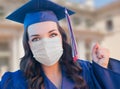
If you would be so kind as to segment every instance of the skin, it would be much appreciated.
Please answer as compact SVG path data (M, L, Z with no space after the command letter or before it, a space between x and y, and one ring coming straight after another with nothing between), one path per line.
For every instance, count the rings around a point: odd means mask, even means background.
M28 28L29 44L31 48L31 42L34 42L40 40L44 38L52 38L57 36L58 37L61 39L61 43L62 41L62 40L61 36L57 27L57 24L55 22L49 21L45 21L47 22L37 23L33 24L28 27ZM92 57L93 61L97 63L102 66L102 67L107 68L108 63L109 59L109 53L108 49L100 47L101 46L97 43L96 43L93 48L92 51ZM53 65L51 66L46 66L42 64L42 67L46 75L50 80L56 87L60 87L62 77L61 74L61 70L58 62Z
M97 42L93 47L92 50L92 57L93 61L97 63L102 66L102 67L107 68L109 60L110 54L109 50L106 48L101 47Z
M59 37L61 40L61 45L62 43L62 38L60 34L56 23L51 21L47 21L47 22L38 23L30 25L28 28L29 43L30 47L31 46L31 42L35 42L44 38L50 38ZM51 66L47 66L42 64L42 68L43 68L45 74L54 85L58 88L59 88L61 84L61 80L62 78L60 66L58 62L56 63L55 64Z

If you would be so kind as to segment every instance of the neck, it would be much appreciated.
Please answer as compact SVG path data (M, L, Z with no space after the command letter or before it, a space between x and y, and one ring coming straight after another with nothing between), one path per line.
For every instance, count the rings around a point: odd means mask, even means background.
M59 63L57 61L57 63L51 66L48 66L42 65L43 70L45 74L54 85L59 89L61 86L62 77L61 73L61 69Z
M60 66L58 61L56 64L55 62L55 64L51 66L47 66L43 65L42 66L44 72L47 76L50 75L57 75L61 73L61 71Z

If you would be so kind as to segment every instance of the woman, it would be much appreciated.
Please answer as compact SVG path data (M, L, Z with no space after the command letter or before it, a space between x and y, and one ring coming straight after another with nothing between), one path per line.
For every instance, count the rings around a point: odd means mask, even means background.
M98 43L93 47L92 51L92 55L93 63L88 63L90 62L80 60L74 61L73 62L72 54L72 50L70 45L68 44L66 35L64 31L60 26L58 22L58 20L60 20L65 17L64 14L64 10L65 8L50 1L46 0L31 0L23 6L9 16L7 18L17 22L23 23L24 25L24 30L23 43L25 54L21 61L20 66L20 70L19 70L15 72L8 72L3 75L2 80L0 84L0 88L3 89L117 89L120 87L119 82L120 84L120 72L118 68L120 68L120 62L116 60L112 59L109 60L109 52L106 48L101 48ZM73 14L74 13L70 10L67 11L71 14Z

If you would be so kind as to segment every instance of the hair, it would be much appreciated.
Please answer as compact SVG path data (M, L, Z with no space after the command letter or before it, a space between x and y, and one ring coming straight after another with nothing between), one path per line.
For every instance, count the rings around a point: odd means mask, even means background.
M23 71L26 78L27 78L28 88L29 89L41 89L42 85L44 85L44 81L41 73L42 68L40 63L39 62L34 59L36 58L34 58L29 45L28 43L29 39L28 36L27 29L25 29L23 37L23 44L25 55L20 59L22 59L20 63L20 70L22 70ZM65 72L66 72L68 78L74 82L75 82L75 84L74 89L87 89L87 86L84 80L80 74L82 71L82 69L80 65L73 61L72 54L71 46L68 44L67 40L67 36L65 32L60 26L58 23L58 29L62 37L63 51L64 49L63 54L61 58L63 60L59 60L59 65L63 67Z

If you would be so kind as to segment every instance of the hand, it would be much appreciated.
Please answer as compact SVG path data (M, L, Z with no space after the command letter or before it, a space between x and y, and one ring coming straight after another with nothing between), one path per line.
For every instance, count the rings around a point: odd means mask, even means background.
M110 53L108 49L100 47L98 43L97 43L93 46L92 53L92 57L93 61L97 63L103 67L107 68L109 60Z

